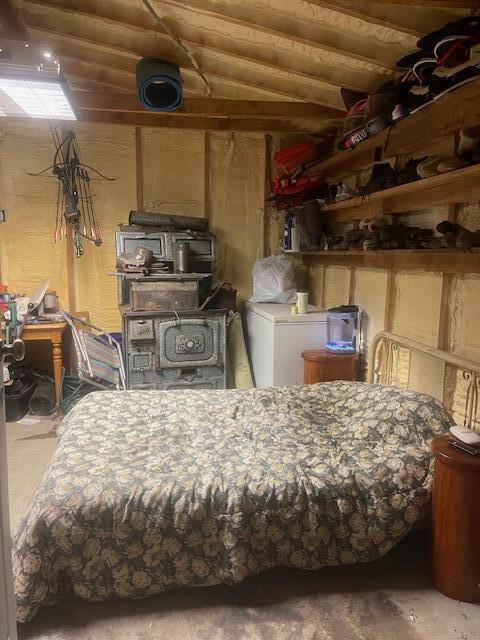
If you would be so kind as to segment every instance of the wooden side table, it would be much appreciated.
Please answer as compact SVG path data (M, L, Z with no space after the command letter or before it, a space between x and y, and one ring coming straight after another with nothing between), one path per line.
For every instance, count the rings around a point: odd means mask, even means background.
M55 390L56 402L58 408L61 398L60 399L62 368L62 335L67 325L64 321L57 323L47 323L25 324L22 331L21 338L24 342L43 340L51 342L52 346L52 354Z
M323 350L306 350L302 352L302 357L304 361L304 383L308 384L338 380L355 381L358 376L358 368L359 356L357 353L353 354L336 354Z
M468 602L480 601L480 547L479 543L480 527L480 459L456 449L448 444L449 435L434 440L432 447L435 460L432 505L432 565L434 586L446 596Z

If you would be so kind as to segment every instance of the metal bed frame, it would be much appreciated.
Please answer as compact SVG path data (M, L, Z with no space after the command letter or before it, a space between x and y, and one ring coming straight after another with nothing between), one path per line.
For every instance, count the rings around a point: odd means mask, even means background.
M377 382L429 394L441 401L457 422L480 433L479 399L480 383L480 364L441 350L401 336L386 332L380 332L374 336L369 351L368 382L373 383Z

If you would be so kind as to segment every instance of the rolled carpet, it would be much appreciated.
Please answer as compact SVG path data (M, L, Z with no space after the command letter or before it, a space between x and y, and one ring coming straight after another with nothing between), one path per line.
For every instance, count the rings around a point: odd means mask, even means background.
M162 112L173 111L177 109L181 106L183 98L183 86L179 68L176 64L158 59L144 58L138 62L136 69L137 92L140 101L148 110Z

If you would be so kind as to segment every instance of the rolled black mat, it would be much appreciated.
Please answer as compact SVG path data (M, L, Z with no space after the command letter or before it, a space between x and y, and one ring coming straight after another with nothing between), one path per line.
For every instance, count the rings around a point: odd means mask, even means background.
M130 211L129 218L129 225L161 227L168 226L178 230L208 231L208 220L204 218L191 217L165 213L146 212L136 211Z
M178 65L158 59L144 58L138 62L136 69L137 92L140 101L148 110L162 112L174 111L181 106L183 98L183 87L180 72Z
M41 416L47 416L53 413L56 406L55 389L53 383L46 381L40 381L37 385L29 401L28 407L31 414Z

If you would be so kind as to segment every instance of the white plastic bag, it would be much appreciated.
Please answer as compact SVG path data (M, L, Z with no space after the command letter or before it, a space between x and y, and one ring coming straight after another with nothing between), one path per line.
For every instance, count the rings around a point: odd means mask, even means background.
M293 268L292 264L286 257L278 255L268 257L256 261L252 269L253 281L253 291L250 302L258 302L293 303L296 301L297 294Z

